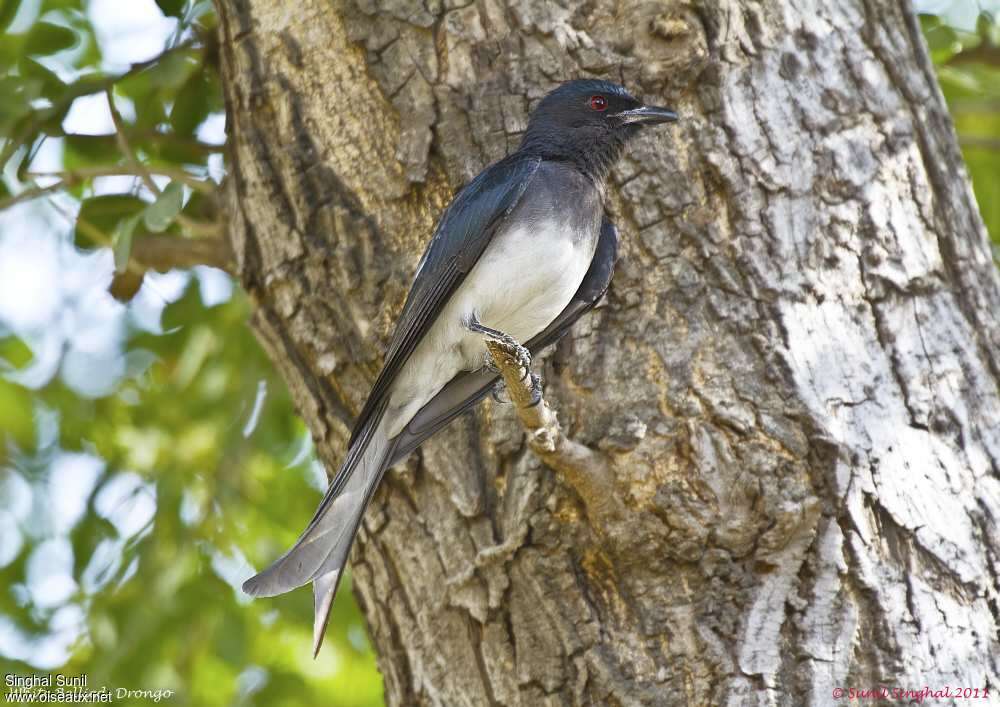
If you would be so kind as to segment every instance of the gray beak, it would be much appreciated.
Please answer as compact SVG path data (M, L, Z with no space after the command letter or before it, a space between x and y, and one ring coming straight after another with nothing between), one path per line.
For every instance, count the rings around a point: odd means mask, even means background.
M618 117L622 120L623 124L656 124L673 122L679 119L677 115L674 111L661 107L644 105L637 108L619 113Z

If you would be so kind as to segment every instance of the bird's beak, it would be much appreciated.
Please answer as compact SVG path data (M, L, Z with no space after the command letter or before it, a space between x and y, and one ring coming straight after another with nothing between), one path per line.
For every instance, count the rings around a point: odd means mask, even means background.
M662 107L645 105L637 108L619 113L620 118L624 124L656 124L673 122L679 119L677 115L674 111Z

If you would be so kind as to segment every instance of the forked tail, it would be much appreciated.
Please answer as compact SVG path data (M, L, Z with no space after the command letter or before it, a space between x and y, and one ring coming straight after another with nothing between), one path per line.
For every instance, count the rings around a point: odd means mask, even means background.
M354 538L366 508L392 458L397 439L389 439L385 433L386 424L381 409L356 439L309 525L292 548L265 570L245 582L243 592L256 597L276 596L312 581L314 592L314 656L319 652L333 602Z

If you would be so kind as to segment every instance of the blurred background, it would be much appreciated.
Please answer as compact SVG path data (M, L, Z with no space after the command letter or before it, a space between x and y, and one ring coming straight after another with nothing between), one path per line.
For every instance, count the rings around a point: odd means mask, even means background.
M326 479L282 383L247 329L248 303L228 272L205 266L185 268L185 253L197 252L201 262L225 262L216 187L225 174L225 122L211 0L0 0L0 527L0 673L86 673L93 686L176 690L172 705L381 705L381 679L351 592L340 592L325 647L316 661L311 658L311 592L304 590L271 600L251 602L239 591L240 583L293 542L303 519L311 516ZM995 243L1000 233L1000 0L921 0L915 4L957 128L979 204Z

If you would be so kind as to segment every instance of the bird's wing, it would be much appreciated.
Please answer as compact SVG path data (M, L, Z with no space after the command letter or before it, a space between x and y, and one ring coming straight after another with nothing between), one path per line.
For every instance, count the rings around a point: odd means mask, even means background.
M352 447L382 401L405 362L434 322L438 314L479 259L499 227L514 209L525 192L540 163L539 158L514 155L492 165L461 190L443 215L430 242L419 263L414 280L392 336L382 369L356 422L350 443Z
M347 555L365 508L391 458L396 442L387 436L383 418L388 402L388 391L394 379L463 278L473 268L492 237L520 200L539 164L538 159L508 158L490 167L460 192L443 216L421 262L392 339L384 366L355 425L346 457L305 531L288 552L242 586L252 596L272 596L312 581L316 583L316 640L318 645Z
M460 373L447 384L419 411L398 436L389 464L399 461L456 417L474 405L487 394L498 378L497 374L486 368ZM606 292L611 280L618 255L618 230L605 216L592 262L581 284L570 302L553 322L525 344L533 355L560 339L579 318L597 304Z

